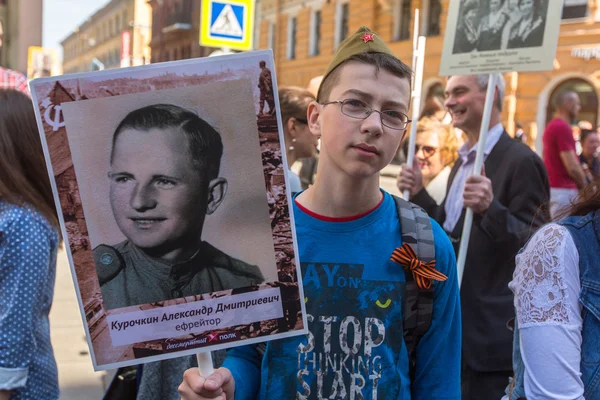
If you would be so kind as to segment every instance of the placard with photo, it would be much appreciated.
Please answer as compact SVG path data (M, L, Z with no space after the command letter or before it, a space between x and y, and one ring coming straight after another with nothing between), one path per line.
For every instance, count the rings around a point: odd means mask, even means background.
M552 70L557 46L562 10L562 1L540 0L450 0L440 71L441 76L478 74L496 72Z
M307 333L297 251L290 194L285 175L287 171L272 55L269 50L243 54L179 61L138 67L38 79L30 84L62 229L95 369L99 370L142 363Z

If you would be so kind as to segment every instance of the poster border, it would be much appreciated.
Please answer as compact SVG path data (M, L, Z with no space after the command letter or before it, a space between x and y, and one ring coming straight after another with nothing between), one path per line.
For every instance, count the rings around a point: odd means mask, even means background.
M103 364L98 364L86 315L72 252L69 244L67 231L50 153L39 106L40 102L35 86L69 80L85 79L93 76L97 80L103 76L118 78L120 74L134 73L141 70L145 71L164 70L170 65L179 67L198 64L199 59L190 59L108 70L76 73L50 77L39 78L29 81L28 84L36 114L36 122L42 143L46 165L49 176L62 236L66 243L64 249L68 259L77 298L77 302L85 332L94 370L99 371L169 359L229 348L265 342L308 334L308 323L304 298L304 292L295 225L295 220L289 176L290 172L288 168L283 168L290 228L295 259L295 268L303 328L282 333L271 334L262 336L185 350L177 350L156 355ZM267 58L268 62L274 67L273 51L270 49L208 58L203 58L203 64L220 63L237 60ZM285 144L281 116L281 112L276 112L279 143L283 150ZM275 102L279 104L278 88L275 69L273 67L273 89ZM285 151L281 151L282 164L287 165L287 159ZM277 270L279 272L279 264Z

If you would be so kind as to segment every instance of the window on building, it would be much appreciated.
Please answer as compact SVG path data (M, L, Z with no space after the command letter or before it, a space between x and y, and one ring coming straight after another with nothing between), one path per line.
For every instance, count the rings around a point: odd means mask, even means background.
M338 2L336 6L336 12L335 21L336 19L335 27L336 27L334 35L334 51L338 46L348 35L349 6L349 3L345 1L343 2Z
M411 0L397 0L395 4L396 9L394 15L394 40L406 40L410 39L411 33Z
M115 28L118 33L121 29L121 25L120 16L118 15L116 15L115 20Z
M441 0L429 0L429 5L427 15L427 27L426 36L433 36L440 35L440 18L442 9Z
M562 15L562 19L572 19L583 18L587 17L588 13L588 0L565 0Z
M129 27L129 22L128 17L127 10L124 10L122 14L122 22L125 30L126 29Z
M321 25L321 10L313 10L311 14L310 28L309 49L309 55L314 56L320 54Z
M113 26L113 22L114 21L110 20L108 22L108 32L110 33L108 33L111 38L114 34Z
M344 3L342 6L341 16L340 33L340 41L343 41L348 36L349 8L349 3Z
M270 23L268 27L268 42L267 44L268 48L275 50L275 25L274 23Z
M288 21L288 27L287 50L287 59L295 59L296 55L296 41L297 21L297 17L290 17Z
M160 16L158 7L156 4L153 8L152 13L152 37L154 37L158 36L161 30L161 25L159 21Z
M177 48L174 48L173 51L173 58L171 59L175 60L179 60L179 53Z

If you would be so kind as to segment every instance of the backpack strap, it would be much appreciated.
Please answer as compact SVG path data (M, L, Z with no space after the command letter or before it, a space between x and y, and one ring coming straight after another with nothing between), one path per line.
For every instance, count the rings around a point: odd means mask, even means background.
M405 269L406 287L403 309L404 320L403 327L404 340L407 348L409 361L409 371L411 382L414 381L416 366L416 351L418 343L428 330L431 324L433 309L433 286L429 289L419 289L414 279L411 271ZM435 248L432 228L430 219L423 209L396 196L393 196L397 209L401 227L402 243L407 243L412 247L420 260L426 263L435 260Z

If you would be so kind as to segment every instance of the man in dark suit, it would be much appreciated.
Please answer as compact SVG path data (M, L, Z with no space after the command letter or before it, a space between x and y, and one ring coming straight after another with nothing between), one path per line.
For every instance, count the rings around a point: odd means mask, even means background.
M451 238L457 252L462 231L466 207L472 208L474 213L473 223L461 289L463 324L463 356L462 389L463 399L498 399L502 397L512 369L512 334L506 327L507 322L514 317L513 295L508 286L515 267L515 256L536 228L548 220L546 204L549 198L549 182L543 162L533 151L523 144L510 139L500 122L504 91L504 80L499 74L485 147L483 173L472 176L489 75L453 76L447 81L445 106L452 115L454 125L464 131L468 139L464 146L459 149L459 157L450 173L446 199L439 207L423 187L421 174L416 164L411 168L405 164L397 180L400 191L408 189L411 195L411 201L421 206L442 225Z

